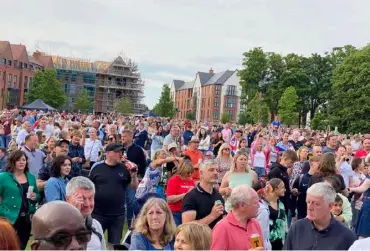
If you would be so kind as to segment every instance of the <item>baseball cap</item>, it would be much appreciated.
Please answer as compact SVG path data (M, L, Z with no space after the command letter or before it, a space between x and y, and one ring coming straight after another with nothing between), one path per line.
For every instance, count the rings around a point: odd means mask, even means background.
M105 149L107 153L108 152L110 151L117 152L122 151L124 148L122 144L114 143L110 144L108 144Z
M172 143L168 145L168 150L171 150L173 148L177 148L178 147L176 143Z
M196 136L192 136L190 142L199 142L200 141L198 137Z
M61 139L56 141L56 146L61 146L61 144L66 143L68 146L70 142L68 140L64 139Z

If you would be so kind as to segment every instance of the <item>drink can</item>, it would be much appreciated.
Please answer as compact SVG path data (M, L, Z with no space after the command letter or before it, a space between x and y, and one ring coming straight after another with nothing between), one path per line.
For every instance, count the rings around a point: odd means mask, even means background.
M222 204L221 200L216 200L214 204L215 205L217 205Z
M263 246L259 234L252 234L251 237L252 248L256 248L261 247Z
M33 186L29 186L28 189L27 193L27 197L29 200L32 192L33 194L34 188Z

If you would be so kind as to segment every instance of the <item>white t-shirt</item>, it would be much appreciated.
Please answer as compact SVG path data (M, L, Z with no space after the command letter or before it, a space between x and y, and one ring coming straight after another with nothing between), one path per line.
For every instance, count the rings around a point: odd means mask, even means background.
M349 249L349 251L360 250L369 250L370 248L370 237L367 238L363 239L362 239L355 241Z
M45 133L47 137L54 136L54 125L48 124L46 126Z
M264 169L266 160L265 158L265 155L263 151L256 151L255 155L254 156L253 167L263 167Z
M106 250L106 245L104 237L104 233L101 225L97 220L93 219L92 223L92 227L99 233L100 233L103 238L102 237L102 241L100 241L99 236L95 235L97 234L92 233L91 238L87 245L87 250Z
M348 189L349 185L350 178L354 176L354 173L351 166L345 161L341 163L340 168L340 173L342 176L344 180L345 184Z
M99 156L99 151L104 148L103 147L100 140L97 139L94 141L89 138L88 137L85 141L84 151L85 157L86 159L90 159L90 161L95 162L97 161Z

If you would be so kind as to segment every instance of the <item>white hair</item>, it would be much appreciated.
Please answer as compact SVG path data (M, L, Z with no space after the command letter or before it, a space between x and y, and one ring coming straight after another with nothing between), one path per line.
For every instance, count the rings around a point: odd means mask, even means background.
M235 209L240 203L247 204L250 202L252 196L251 194L251 190L250 186L246 185L239 185L233 189L229 198L229 201L232 208Z
M67 183L66 190L66 195L68 195L69 196L73 194L76 189L93 190L94 194L95 192L95 186L93 182L89 179L85 177L82 176L78 176L73 178Z
M217 161L213 159L208 159L200 163L199 167L199 171L204 171L205 168L210 166L213 165L217 165Z
M311 187L308 188L307 193L308 194L312 196L323 197L326 202L329 203L333 203L335 200L337 194L334 188L328 183L324 182L314 183Z

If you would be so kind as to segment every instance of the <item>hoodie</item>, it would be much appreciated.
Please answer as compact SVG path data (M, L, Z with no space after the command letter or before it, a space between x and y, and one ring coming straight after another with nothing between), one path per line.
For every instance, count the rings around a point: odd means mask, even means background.
M259 206L257 219L259 222L262 230L264 242L264 246L266 249L267 250L272 250L272 247L269 239L270 233L270 218L269 216L270 214L268 205L266 201L261 199L259 202Z
M285 188L286 189L284 197L281 197L280 199L284 205L285 207L287 214L291 207L290 204L290 194L289 177L287 173L287 168L277 162L275 162L271 164L271 170L268 174L268 180L270 180L273 178L278 178L282 180L284 182Z

